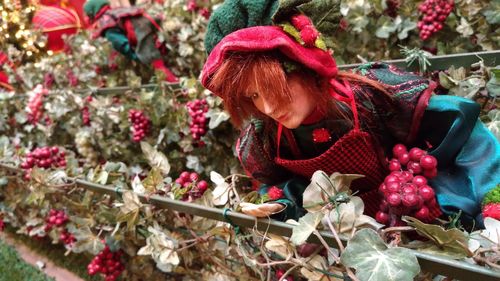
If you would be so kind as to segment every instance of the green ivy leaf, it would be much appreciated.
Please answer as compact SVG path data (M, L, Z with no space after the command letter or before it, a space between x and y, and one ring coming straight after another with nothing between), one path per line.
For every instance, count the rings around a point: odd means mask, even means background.
M144 179L142 183L144 187L148 193L152 193L162 188L163 186L163 178L159 169L155 168L153 168L148 174L148 176Z
M383 17L377 26L381 26L376 30L375 35L379 38L389 38L389 37L392 33L396 31L401 23L401 18L399 17L394 20L388 17Z
M224 111L210 109L206 114L206 118L210 118L208 126L209 126L209 129L214 129L219 126L222 122L229 120L230 117L228 113Z
M430 224L426 224L417 219L412 217L405 216L401 219L404 221L410 226L414 227L419 234L429 239L435 245L441 250L441 254L444 255L451 253L447 256L452 256L458 258L470 257L472 254L468 248L468 239L465 233L455 228L447 230L440 226Z
M134 192L130 191L125 191L122 196L124 203L120 208L120 212L118 216L117 221L122 222L127 222L127 229L132 231L139 221L140 215L140 210L143 206L138 197Z
M364 229L357 231L348 244L341 256L341 261L343 265L356 269L356 276L362 281L385 281L390 280L407 281L412 281L416 275L420 272L420 268L417 259L411 250L403 248L389 248L375 231L370 229Z
M153 148L151 145L146 142L141 142L141 148L149 164L152 168L158 168L163 174L164 175L168 175L169 172L171 167L169 163L168 158L162 153Z
M105 245L102 243L100 238L92 233L91 229L87 226L85 227L71 230L69 231L73 234L77 241L73 244L72 251L76 253L88 252L94 255L96 255L104 249Z
M486 84L486 88L488 92L489 96L496 97L500 97L500 69L491 69L491 74L492 74L490 79Z
M315 213L308 213L299 219L298 224L292 227L292 235L290 239L294 245L300 245L304 243L317 227L324 215L322 212L317 212Z

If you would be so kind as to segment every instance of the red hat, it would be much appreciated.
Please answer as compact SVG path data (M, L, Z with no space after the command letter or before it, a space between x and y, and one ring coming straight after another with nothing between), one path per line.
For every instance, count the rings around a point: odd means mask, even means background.
M233 32L224 37L214 48L210 53L202 70L201 79L202 84L208 89L212 91L209 87L209 82L211 77L217 70L230 53L235 52L268 52L277 50L290 59L314 71L322 77L331 78L335 77L337 73L337 67L335 61L330 52L313 46L307 47L301 44L279 26L253 26L255 27L244 28Z

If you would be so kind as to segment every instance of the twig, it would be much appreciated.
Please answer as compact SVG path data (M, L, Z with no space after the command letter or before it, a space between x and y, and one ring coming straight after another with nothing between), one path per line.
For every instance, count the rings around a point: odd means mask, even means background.
M332 255L335 260L336 263L340 263L340 259L330 248L328 244L321 235L318 230L314 230L313 233L314 234L315 234L323 245Z
M299 265L295 265L293 266L286 271L280 278L278 281L282 281L286 279L285 278L296 268L300 266Z
M326 217L328 225L339 247L340 254L341 253L345 250L345 249L343 244L339 237L337 232L331 220L329 215L324 216Z

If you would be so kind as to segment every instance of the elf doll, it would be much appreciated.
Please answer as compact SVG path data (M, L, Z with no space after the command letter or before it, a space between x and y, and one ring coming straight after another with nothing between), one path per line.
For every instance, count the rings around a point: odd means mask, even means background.
M166 67L160 51L157 47L157 37L156 32L160 30L160 27L156 21L142 9L137 7L131 7L111 8L108 0L88 0L84 6L84 10L95 30L93 36L95 38L102 36L111 42L115 49L130 59L138 61L145 64L151 65L156 69L161 71L165 74L167 82L177 82L178 78Z
M481 210L483 197L500 182L500 144L478 119L480 106L472 101L459 97L433 94L435 83L414 74L402 71L393 66L382 63L369 63L347 72L338 71L335 60L325 46L310 19L292 8L287 15L280 12L280 17L276 16L280 0L227 0L211 15L205 40L208 57L202 72L202 82L205 87L222 98L233 123L242 129L236 148L242 166L255 179L263 183L259 193L266 195L271 188L280 197L248 209L243 208L244 213L261 217L271 215L278 219L296 219L305 213L302 207L302 194L315 171L322 170L327 173L360 174L365 176L353 181L351 187L363 199L366 214L373 216L382 210L381 186L390 172L387 159L394 157L393 153L400 154L400 164L409 165L408 153L411 148L420 148L418 158L432 159L419 165L436 167L423 179L432 189L426 189L425 195L430 203L419 207L419 218L429 223L439 216L460 213L464 222L482 224ZM394 193L399 201L402 194Z

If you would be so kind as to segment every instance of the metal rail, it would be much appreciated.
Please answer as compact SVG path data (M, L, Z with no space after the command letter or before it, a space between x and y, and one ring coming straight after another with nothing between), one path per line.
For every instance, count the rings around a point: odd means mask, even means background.
M412 250L418 260L422 270L450 277L461 280L486 281L496 281L500 280L500 272L496 272L477 265L470 264L462 261L453 260L445 257L440 257ZM167 198L156 195L148 197L138 194L141 202L151 204L158 207L172 210L219 221L227 221L224 215L224 210ZM261 231L267 231L273 234L290 237L292 233L292 225L283 222L267 219L260 219L237 212L229 211L225 214L233 223L239 226L249 228L255 227ZM102 185L77 179L75 181L77 186L89 190L99 193L107 194L114 197L120 196L121 191L111 186ZM335 239L331 233L321 231L320 233L326 242L332 247L337 247ZM0 169L18 173L23 171L12 166L0 163ZM320 243L319 239L312 234L307 241L314 243ZM343 243L347 243L346 239L342 239Z
M488 51L465 53L454 54L446 55L438 55L429 57L428 59L431 64L427 69L431 71L436 70L445 70L452 66L469 68L473 64L478 62L482 60L485 66L493 67L499 65L500 65L500 50L495 50L493 51ZM418 69L418 65L416 62L409 67L404 59L398 59L396 60L383 60L383 62L396 65L397 66L404 69L414 71ZM362 64L347 64L338 66L339 69L348 69L357 67Z

